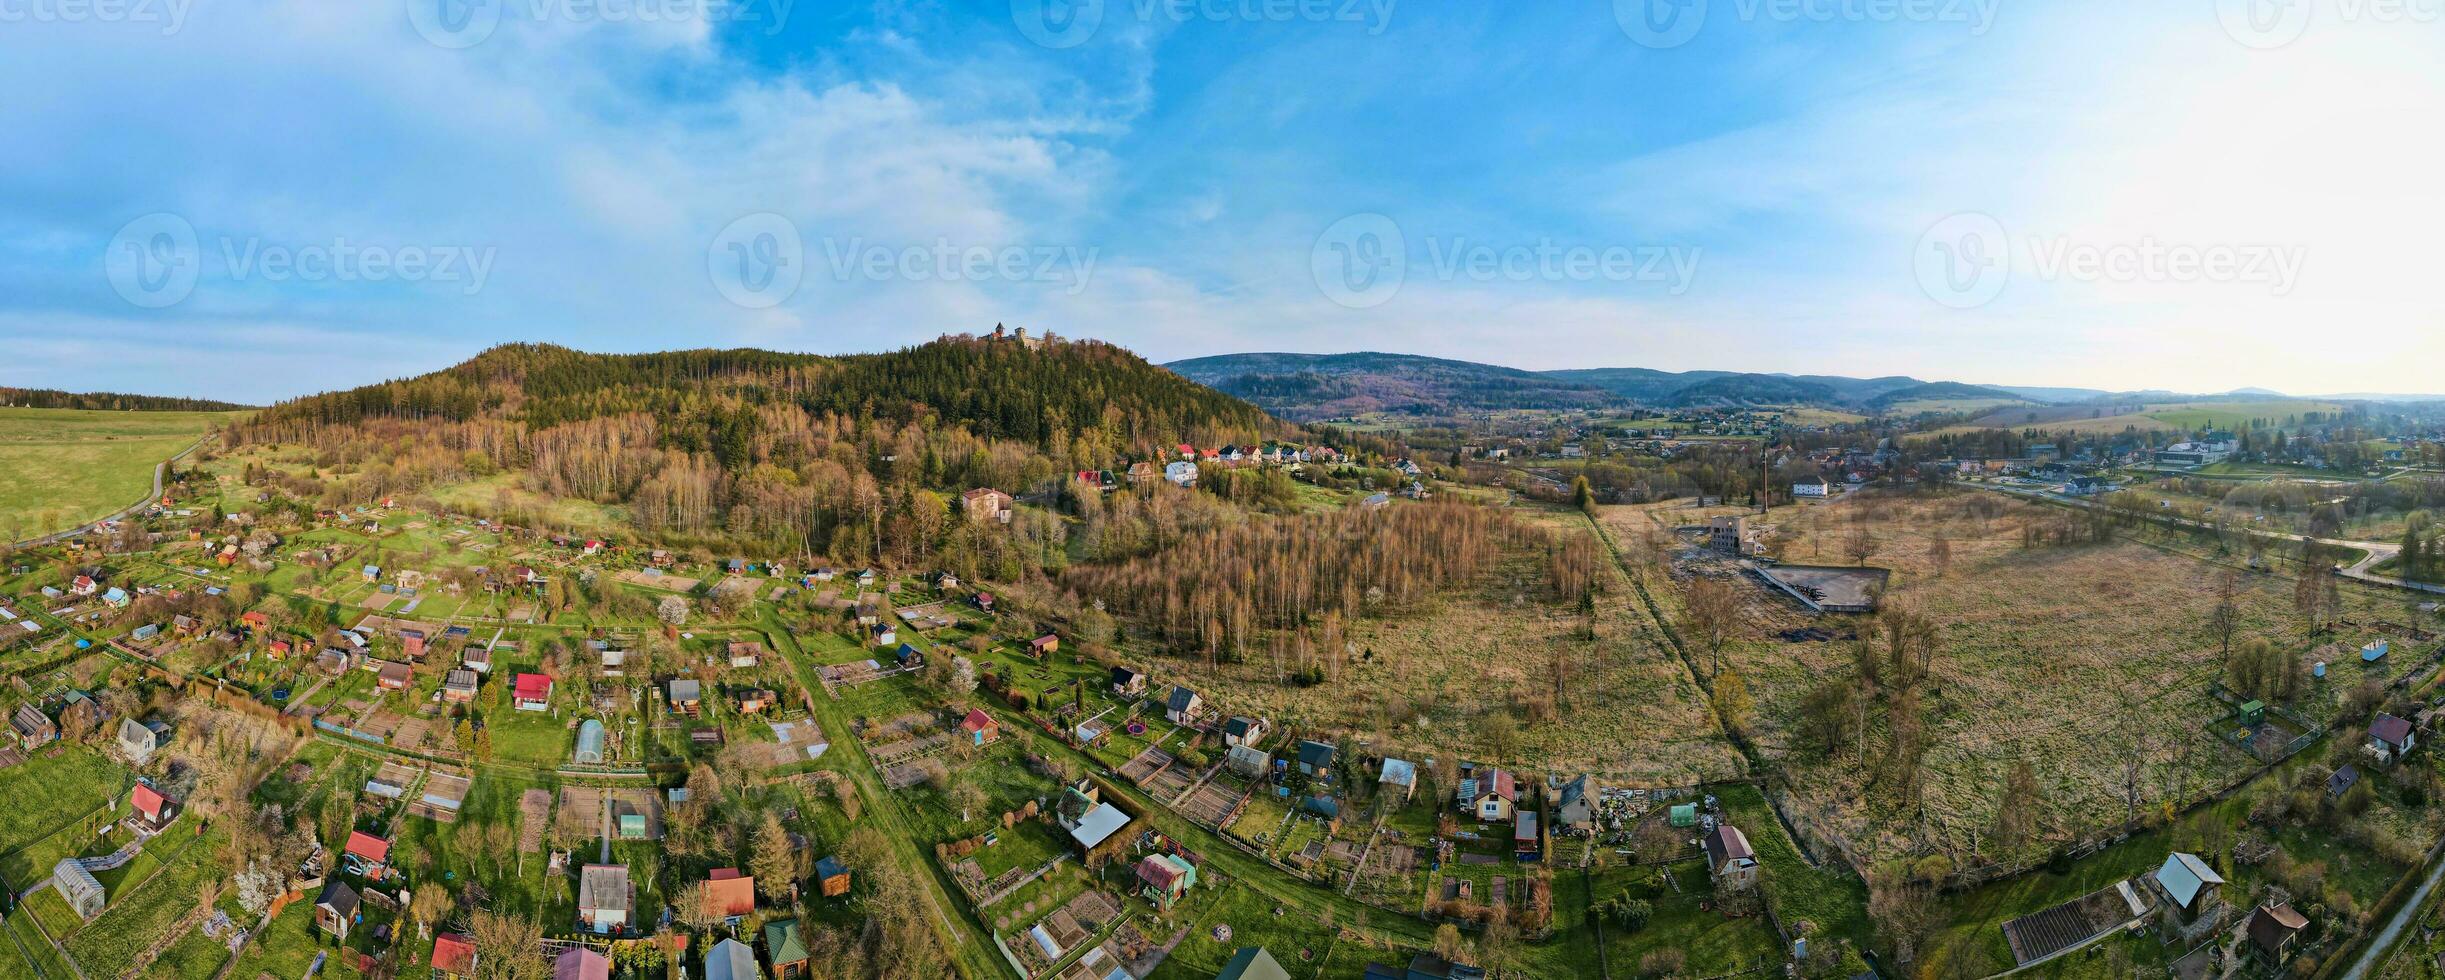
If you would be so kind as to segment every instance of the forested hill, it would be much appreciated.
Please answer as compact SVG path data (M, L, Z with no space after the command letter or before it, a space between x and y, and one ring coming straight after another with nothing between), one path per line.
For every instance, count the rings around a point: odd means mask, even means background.
M73 393L59 390L0 387L0 406L10 407L110 411L156 411L211 412L241 411L253 407L214 400L115 393Z
M258 439L290 441L322 429L377 421L512 422L530 431L642 412L658 419L665 445L713 452L734 464L756 436L763 410L792 405L808 415L903 425L934 422L989 440L1010 440L1041 449L1066 450L1083 438L1116 453L1186 441L1210 444L1286 434L1289 428L1245 402L1193 384L1116 346L1090 341L1057 341L1033 348L1015 341L948 337L891 353L832 357L758 350L696 350L627 355L592 354L549 345L504 345L442 372L283 402L259 414L249 428Z
M745 350L599 356L551 346L504 345L442 372L276 404L230 434L233 447L303 444L339 464L337 476L285 489L330 505L457 488L511 473L516 488L550 499L577 498L622 508L633 527L667 543L922 563L958 538L959 568L1008 567L1019 541L1058 551L1059 529L1030 516L1019 536L978 538L944 529L946 506L962 490L988 486L1018 495L1052 486L1071 473L1166 455L1180 442L1208 446L1308 435L1241 401L1201 387L1105 343L955 337L885 354L833 357ZM550 506L500 502L492 515L521 524L553 521Z
M1363 352L1329 355L1258 353L1214 356L1174 362L1166 366L1184 376L1255 403L1288 419L1342 418L1377 412L1416 415L1523 408L1590 409L1625 405L1626 399L1592 385L1509 367L1413 355Z

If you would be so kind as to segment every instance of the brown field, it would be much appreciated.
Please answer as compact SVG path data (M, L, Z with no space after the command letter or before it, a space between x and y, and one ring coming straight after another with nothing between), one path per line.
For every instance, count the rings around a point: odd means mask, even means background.
M1275 684L1270 663L1208 665L1175 659L1166 663L1234 713L1258 711L1289 723L1368 739L1377 753L1443 759L1466 758L1534 765L1540 770L1593 772L1627 784L1677 785L1740 774L1741 760L1717 731L1701 691L1677 658L1639 627L1646 619L1619 573L1607 566L1598 600L1598 640L1579 639L1580 616L1524 595L1542 575L1541 559L1520 558L1471 591L1401 617L1361 622L1350 633L1358 651L1342 677L1307 689ZM1517 723L1508 758L1490 759L1486 720L1499 713ZM1591 533L1585 519L1573 511L1523 512L1523 517L1568 533ZM1557 652L1567 667L1567 681L1557 689L1554 668Z
M1882 812L1870 800L1867 767L1850 757L1827 761L1789 746L1802 695L1828 676L1848 676L1853 650L1843 640L1788 642L1777 633L1811 626L1844 633L1861 624L1856 618L1810 616L1795 603L1745 579L1745 625L1725 656L1747 680L1758 706L1749 731L1789 768L1794 815L1819 835L1877 858L1937 845L1965 852L1992 825L2002 785L2016 759L2029 758L2040 780L2048 835L2054 840L2084 839L2124 818L2118 742L2144 742L2143 811L2228 785L2256 765L2245 753L2218 743L2207 727L2226 712L2205 690L2222 673L2219 645L2207 627L2218 569L2203 559L2205 546L2180 538L2120 539L2105 545L2023 549L2022 525L2063 513L2040 505L1995 498L1992 518L1976 515L1967 491L1936 499L1870 498L1778 509L1765 540L1786 561L1848 564L1841 545L1861 512L1880 549L1868 563L1896 570L1889 600L1931 616L1942 627L1931 695L1923 816ZM2242 636L2264 636L2308 660L2330 637L2313 642L2292 609L2292 579L2281 574L2244 576ZM2311 717L2330 719L2362 671L2355 658L2330 650L2316 655L2336 662L2333 676L2293 707ZM1632 548L1656 538L1641 527L1689 522L1690 509L1610 508L1605 519ZM2353 589L2345 584L2346 619L2369 624L2399 611L2399 599ZM1952 543L1949 573L1936 577L1929 544L1938 531ZM2397 657L2379 676L2411 668L2414 657ZM1715 574L1732 574L1727 562L1711 561Z

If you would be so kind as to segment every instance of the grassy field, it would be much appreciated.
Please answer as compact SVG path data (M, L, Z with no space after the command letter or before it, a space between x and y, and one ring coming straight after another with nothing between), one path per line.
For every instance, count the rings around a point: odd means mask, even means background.
M1744 676L1758 706L1750 731L1770 755L1782 756L1793 772L1795 817L1823 837L1875 857L1910 853L1936 842L1965 847L1990 824L2013 761L2030 759L2039 773L2048 838L2074 840L2123 819L2117 744L2143 744L2143 809L2225 785L2256 765L2246 753L2219 741L2208 730L2226 711L2206 690L2221 674L2221 653L2208 625L2217 569L2181 550L2188 540L2024 549L2022 527L2063 513L2031 504L1957 494L1947 498L1867 500L1777 510L1767 539L1786 561L1849 564L1841 545L1862 518L1877 546L1868 563L1897 572L1887 604L1920 611L1940 627L1926 712L1931 749L1925 758L1924 809L1913 820L1878 811L1870 774L1876 767L1847 756L1828 761L1794 748L1800 701L1825 678L1849 674L1856 620L1811 617L1790 601L1743 580L1743 626L1725 652L1726 663ZM2240 636L2263 636L2297 656L2347 663L2293 707L2316 719L2332 718L2363 668L2327 644L2358 645L2356 636L2310 636L2291 606L2291 580L2281 574L2243 577ZM2365 623L2400 614L2399 600L2346 589L2345 617ZM1950 568L1937 575L1931 544L1939 533L1950 543ZM1685 513L1633 512L1622 516L1682 524ZM2371 671L2385 678L2418 659L2406 656ZM1783 635L1809 626L1832 630L1836 639Z
M66 528L110 514L136 501L149 489L154 466L189 446L213 427L241 417L235 413L119 412L0 408L0 539L17 539Z
M1260 711L1288 725L1367 735L1389 751L1441 758L1466 757L1559 770L1590 771L1629 785L1680 785L1739 775L1739 759L1712 724L1703 693L1669 649L1637 626L1636 598L1616 571L1607 566L1597 605L1597 640L1582 639L1579 614L1518 596L1542 572L1526 559L1512 562L1472 590L1410 615L1361 621L1351 632L1359 652L1342 678L1307 688L1273 683L1271 662L1210 665L1174 660L1163 665L1236 712ZM1569 535L1593 533L1576 511L1524 512L1523 518ZM1517 731L1507 747L1488 744L1487 730L1507 724Z

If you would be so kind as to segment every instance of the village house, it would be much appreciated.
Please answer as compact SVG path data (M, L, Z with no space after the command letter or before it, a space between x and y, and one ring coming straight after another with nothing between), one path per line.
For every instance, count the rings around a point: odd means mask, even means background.
M729 666L733 668L751 668L759 665L766 649L762 643L753 641L734 641L727 645Z
M1549 786L1555 805L1554 824L1558 828L1582 832L1595 831L1597 818L1596 799L1592 792L1592 776L1583 773L1575 779L1557 784L1549 779Z
M470 646L461 652L461 666L487 676L492 668L492 653L488 647Z
M842 897L848 893L852 885L852 875L849 869L834 856L827 856L818 860L815 875L819 892L824 897Z
M11 716L11 728L22 750L30 752L56 740L59 733L56 724L37 706L29 702L20 704Z
M2369 724L2366 748L2380 765L2391 765L2416 747L2416 737L2412 724L2407 720L2388 713L2381 713Z
M994 610L996 602L995 597L990 592L977 592L969 598L972 606L981 612L991 614Z
M473 976L478 955L471 938L457 934L445 933L436 937L430 965L437 975L454 978Z
M1261 719L1245 716L1233 716L1224 723L1223 730L1226 746L1250 745L1262 741L1265 733L1265 725Z
M168 744L171 730L165 722L156 720L139 723L133 718L122 719L118 734L118 744L121 751L133 765L141 766L148 762L157 751Z
M620 865L589 864L582 868L578 897L578 923L581 929L599 934L618 933L629 927L633 895L628 868Z
M1168 910L1184 897L1195 884L1197 873L1195 866L1175 855L1164 853L1150 854L1140 861L1135 869L1137 877L1143 884L1142 895L1159 909Z
M872 636L872 645L876 647L889 647L898 642L895 628L889 622L877 622L870 627Z
M1744 834L1728 823L1719 823L1702 841L1707 858L1710 876L1721 888L1746 889L1755 884L1758 866L1755 854Z
M315 926L344 944L358 918L360 898L357 892L343 881L335 877L328 880L318 895L313 911Z
M139 831L147 835L158 834L174 821L180 810L180 803L146 784L139 783L131 789L129 800L132 817Z
M407 664L386 661L380 663L377 672L377 687L383 690L405 690L410 686L413 676L412 670Z
M2290 957L2293 940L2307 927L2307 920L2288 903L2261 905L2253 913L2245 927L2250 943L2250 952L2263 966L2279 969Z
M1173 724L1184 725L1192 724L1203 707L1203 701L1197 693L1183 686L1175 685L1166 700L1165 719Z
M2327 792L2330 799L2339 799L2359 782L2361 774L2355 766L2347 764L2337 769L2329 778L2327 784Z
M1333 743L1311 740L1301 740L1296 747L1296 766L1301 773L1324 781L1330 780L1333 764L1337 755L1337 748Z
M2198 922L2208 910L2215 906L2219 887L2226 881L2201 858L2193 854L2176 852L2169 855L2163 864L2148 879L2158 893L2168 899L2167 914L2177 922Z
M512 703L516 710L540 711L548 710L554 686L553 680L547 675L535 673L519 673L514 677Z
M1146 686L1146 677L1141 673L1128 667L1116 666L1110 669L1110 687L1116 695L1127 697L1142 694Z
M753 950L733 938L723 938L705 953L705 980L763 980Z
M1405 804L1413 797L1416 788L1417 774L1415 765L1407 761L1388 757L1383 760L1378 780L1380 791L1389 794L1397 794L1398 802Z
M442 698L447 703L467 704L473 702L477 696L479 680L478 675L474 670L463 668L450 670L445 676L441 691Z
M672 709L694 715L701 711L701 682L693 679L679 678L669 682L667 695Z
M753 688L740 690L734 693L734 707L742 714L763 714L776 708L780 702L779 694L771 689Z
M573 945L563 949L553 960L553 980L610 980L611 973L610 960L603 954L583 945Z
M1196 463L1184 460L1170 462L1164 468L1163 477L1166 481L1183 488L1195 487L1198 479L1198 468Z
M1056 635L1047 633L1028 642L1028 653L1040 659L1058 651L1059 647L1059 640Z
M990 744L998 739L998 724L988 715L980 709L971 709L963 719L959 726L960 733L971 740L973 745L980 746Z
M343 862L349 871L375 881L381 880L387 876L387 860L391 845L389 840L361 831L352 831L345 844L343 852Z
M1262 947L1251 947L1240 948L1216 976L1216 980L1290 980L1290 974Z
M775 980L798 980L808 975L811 955L803 943L798 919L781 919L766 923L762 930L767 958L771 963Z
M961 497L962 513L971 520L1007 523L1011 520L1013 499L1009 494L990 488L976 488L963 493Z
M710 872L702 890L706 916L721 920L735 928L740 919L752 913L755 907L754 879L735 868L720 868Z
M1464 811L1471 813L1478 821L1489 823L1507 822L1511 820L1517 803L1517 790L1516 779L1512 773L1489 767L1475 770L1473 775L1463 778L1460 782L1458 795Z

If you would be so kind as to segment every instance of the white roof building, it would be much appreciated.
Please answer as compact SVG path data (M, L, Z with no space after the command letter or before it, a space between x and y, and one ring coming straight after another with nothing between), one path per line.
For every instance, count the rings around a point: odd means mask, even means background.
M1082 848L1091 850L1099 846L1124 827L1131 819L1128 814L1110 803L1100 803L1080 818L1070 833Z

